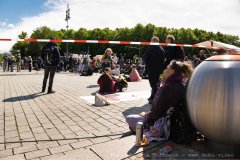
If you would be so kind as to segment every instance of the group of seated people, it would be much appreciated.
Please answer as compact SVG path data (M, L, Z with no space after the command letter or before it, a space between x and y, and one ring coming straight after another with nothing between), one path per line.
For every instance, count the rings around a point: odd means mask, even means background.
M137 66L134 64L129 63L124 66L124 72L122 67L121 69L120 61L119 63L118 60L114 60L115 56L112 56L113 52L111 48L107 48L102 56L101 60L101 64L102 72L103 74L104 69L107 68L111 68L112 70L112 75L119 76L122 74L127 75L127 80L132 82L135 81L140 81L141 79L140 75L137 69Z
M115 64L111 56L113 53L111 49L112 48L107 48L104 53L101 60L102 64L102 72L101 70L102 75L99 78L97 83L98 83L100 87L100 91L98 92L105 94L111 93L115 93L117 91L122 91L123 88L127 88L128 87L128 83L126 82L133 82L140 81L141 79L141 78L135 64L131 65L131 71L129 75L122 75L121 72L120 67L116 62ZM114 77L117 76L118 78Z
M129 74L123 74L123 75L126 79L128 82L136 82L141 81L142 78L141 77L139 73L135 64L132 64L131 66L131 70ZM114 69L112 71L112 75L119 76L120 76L120 69L119 65L116 65Z
M186 95L186 85L189 78L190 78L193 71L193 67L191 63L187 61L181 61L173 60L167 67L164 71L159 84L158 90L154 97L151 110L148 112L142 112L138 114L128 115L126 118L129 128L132 132L136 132L136 124L139 122L143 122L144 130L150 132L154 136L163 137L168 139L170 135L180 134L178 133L174 133L173 129L170 134L170 131L164 132L160 130L152 130L153 126L161 120L170 118L164 118L172 114L172 117L176 116L172 113L180 108L182 108L181 112L184 112L185 119L184 122L189 121L188 125L189 132L195 131L190 123L187 112L185 99ZM128 82L134 82L141 81L142 77L142 74L139 74L137 66L134 63L127 67L129 68L127 76L120 74L121 72L120 65L116 64L114 66L110 65L111 59L112 50L108 48L105 52L102 59L102 74L98 80L98 84L100 85L100 93L105 94L114 93L128 87ZM164 121L160 121L165 123L163 127L170 127L170 122ZM116 78L117 75L120 78Z
M193 72L193 68L190 62L184 61L183 62L174 60L167 66L168 67L164 70L162 79L157 92L153 100L152 107L149 112L142 112L138 114L128 115L126 118L129 128L132 132L136 132L136 124L139 122L143 122L145 131L151 131L151 127L155 125L155 123L159 123L158 120L164 117L168 114L169 110L176 109L181 105L185 106L185 98L186 86L187 82ZM120 74L114 74L120 77L114 77L113 72L115 73L117 72L108 67L106 67L97 82L100 87L100 94L105 94L114 93L118 91L122 91L123 88L127 88L128 86L127 80ZM136 65L132 65L132 69L129 77L130 81L140 81L141 78L136 68ZM168 140L170 133L162 132L155 130L153 135L167 138ZM186 118L187 116L186 107L183 112L184 112ZM170 134L178 134L173 132L172 130ZM192 125L190 128L192 132Z
M99 78L97 83L99 84L100 88L100 93L113 93L117 91L122 91L123 88L127 88L128 86L128 81L132 82L136 82L141 80L141 78L137 70L135 65L133 65L132 68L132 70L129 76L125 76L120 74L120 71L116 69L112 70L111 69L110 67L106 67L103 72L103 73ZM118 76L118 78L114 77L117 76Z

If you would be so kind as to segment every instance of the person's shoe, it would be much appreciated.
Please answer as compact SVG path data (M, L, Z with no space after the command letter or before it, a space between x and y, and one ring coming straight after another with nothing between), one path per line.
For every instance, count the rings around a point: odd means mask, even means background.
M46 93L49 94L55 93L55 91L51 90L50 90Z
M45 89L41 89L43 90L40 92L44 93L45 91Z

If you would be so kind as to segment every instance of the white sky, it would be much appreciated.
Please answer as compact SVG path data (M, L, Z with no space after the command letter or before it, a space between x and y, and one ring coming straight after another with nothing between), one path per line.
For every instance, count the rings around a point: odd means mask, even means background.
M113 29L121 27L134 27L137 23L141 23L144 25L150 23L158 26L174 28L197 28L215 32L219 31L226 34L231 34L240 36L240 0L163 0L69 0L71 17L69 21L69 27L76 30L82 27L88 29L109 27L109 28ZM11 24L5 29L0 29L0 38L15 38L23 31L27 31L29 37L32 31L38 27L46 25L52 29L57 29L66 28L65 14L66 8L66 0L48 0L45 4L45 6L51 6L51 11L31 16L31 12L28 17L22 17L21 22L17 24ZM0 42L0 52L8 51L15 42Z

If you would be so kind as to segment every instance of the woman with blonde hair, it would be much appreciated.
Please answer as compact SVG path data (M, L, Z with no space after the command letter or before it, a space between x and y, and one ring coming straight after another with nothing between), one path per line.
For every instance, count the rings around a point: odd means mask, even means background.
M113 52L111 48L107 48L102 56L101 60L102 64L102 67L103 71L106 67L110 67L111 69L112 65L112 56Z

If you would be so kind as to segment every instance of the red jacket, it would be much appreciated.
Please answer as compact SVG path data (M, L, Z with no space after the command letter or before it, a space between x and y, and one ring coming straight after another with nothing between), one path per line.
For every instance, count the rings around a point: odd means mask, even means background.
M115 81L111 79L108 75L104 74L100 76L97 83L100 85L100 92L103 93L109 93L116 92L116 88L114 87Z

